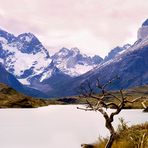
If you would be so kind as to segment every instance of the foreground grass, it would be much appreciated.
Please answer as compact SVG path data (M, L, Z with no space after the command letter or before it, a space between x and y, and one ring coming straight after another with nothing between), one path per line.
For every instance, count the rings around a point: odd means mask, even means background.
M118 127L116 139L113 144L112 148L148 148L148 122L144 123L145 124L134 125L130 127L127 126L125 122L123 122L123 119L121 123ZM93 146L93 148L105 148L105 145L108 139L109 138L99 138L98 142L97 142L91 146Z

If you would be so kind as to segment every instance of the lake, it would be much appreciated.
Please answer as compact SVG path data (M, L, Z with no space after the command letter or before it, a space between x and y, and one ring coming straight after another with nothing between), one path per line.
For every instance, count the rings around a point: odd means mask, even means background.
M97 140L99 136L104 136L108 135L108 132L104 125L104 119L99 112L92 112L75 109L79 105L52 105L50 106L33 109L0 109L0 147L3 148L80 148L81 143L91 143ZM119 122L118 118L123 117L128 124L129 125L141 123L148 121L147 114L142 112L142 110L124 110L116 117L114 125L117 126Z

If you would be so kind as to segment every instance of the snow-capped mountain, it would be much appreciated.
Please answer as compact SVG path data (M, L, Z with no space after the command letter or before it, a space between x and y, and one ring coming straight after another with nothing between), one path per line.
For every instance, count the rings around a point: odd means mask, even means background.
M147 59L148 53L148 32L140 32L145 35L144 36L136 41L133 45L124 50L119 54L118 54L109 60L100 64L95 68L81 76L72 80L71 80L65 84L66 88L62 88L67 91L63 92L63 90L59 90L64 93L62 95L76 95L78 91L76 91L79 87L81 83L85 83L86 80L91 82L95 85L97 77L98 78L99 78L101 83L103 84L107 82L113 78L118 75L121 78L113 83L109 89L115 89L126 88L148 84L148 57ZM148 27L148 22L147 20L143 23L142 27ZM139 35L139 30L138 33Z
M122 47L118 46L111 50L108 54L104 59L103 62L109 61L110 60L114 58L119 55L125 51L132 46L129 44L127 44Z
M138 36L138 40L143 39L148 35L148 19L146 19L143 23L141 27L139 28L137 38Z
M55 97L60 96L65 96L78 95L80 85L86 81L88 81L92 82L92 86L96 84L96 79L100 79L100 83L104 84L105 83L113 78L118 75L120 79L115 81L108 89L118 89L123 88L125 89L130 87L144 85L144 84L148 84L148 57L147 59L148 53L148 33L141 39L138 38L136 42L131 46L119 52L117 52L118 54L105 62L101 62L98 66L86 73L78 77L64 81L62 84L61 82L56 84L56 85L52 91L49 91L50 95Z
M137 35L137 40L134 44L134 45L131 46L130 44L127 44L122 47L118 46L111 50L108 54L104 59L103 62L105 62L115 58L116 57L117 57L121 54L125 52L126 53L129 51L133 50L138 49L143 46L147 44L148 40L148 19L146 19L142 24L142 25L139 29Z
M0 60L3 64L7 71L8 71L17 77L17 79L23 83L24 84L28 84L28 82L29 78L39 74L44 71L51 62L48 51L45 49L41 43L33 34L29 33L22 34L17 37L2 30L0 30Z
M51 58L47 50L38 39L39 38L35 37L32 33L24 33L17 36L17 37L3 30L0 30L0 61L6 69L6 70L14 75L22 84L32 86L30 87L35 87L36 83L38 82L38 83L42 82L47 79L48 79L54 75L54 73L58 72L62 73L71 77L75 77L85 73L86 72L92 69L99 64L102 60L102 58L98 56L90 57L80 53L79 49L75 48L70 49L64 48L62 48L59 52L55 53Z
M90 57L84 54L81 54L79 49L77 48L73 48L69 49L65 48L63 48L58 52L56 53L51 57L55 66L64 73L73 77L78 76L87 72L92 69L103 60L102 58L98 56Z
M73 78L81 75L96 67L102 60L102 58L98 56L90 57L84 54L82 54L78 48L73 48L69 49L65 48L63 48L52 56L51 57L52 61L46 69L40 74L35 76L30 79L31 84L30 86L34 88L39 89L45 92L47 92L50 90L58 89L57 88L58 83L60 83L64 84L64 82L69 80Z
M148 34L147 30L148 26L148 21L146 20L139 29L138 34L138 38L136 42L132 45L128 44L122 47L117 47L113 49L103 61L99 56L90 57L82 53L76 48L69 49L63 48L52 56L49 56L48 52L39 41L35 36L30 33L21 34L17 37L4 31L0 30L0 62L3 66L8 71L15 76L18 80L24 84L28 84L31 88L27 90L31 90L30 94L35 91L33 88L40 90L44 94L49 97L55 97L71 95L77 95L80 84L88 80L95 83L95 79L99 78L102 84L119 74L121 80L118 80L118 85L112 86L111 85L111 89L128 88L128 87L137 86L141 85L148 84L148 57L147 59L148 51ZM26 93L26 89L23 88L22 90Z

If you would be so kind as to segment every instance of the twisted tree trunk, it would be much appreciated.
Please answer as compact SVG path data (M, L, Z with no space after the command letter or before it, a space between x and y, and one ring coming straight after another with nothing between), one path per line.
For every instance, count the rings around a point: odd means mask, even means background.
M116 133L112 124L113 120L114 113L115 115L117 111L116 111L109 116L106 111L103 110L103 108L99 108L101 109L98 109L103 116L104 116L105 120L105 125L107 129L108 129L110 133L110 137L105 147L106 148L111 148L112 145L116 137ZM118 110L119 112L119 109Z
M115 135L117 134L114 134L110 135L110 138L107 143L105 147L106 148L111 148L115 139Z
M116 136L116 133L113 127L111 122L109 121L111 120L106 120L106 128L108 129L110 133L110 137L105 147L106 148L111 148Z
M102 95L101 97L95 94L94 92L93 85L88 81L86 81L86 84L82 84L80 88L82 96L86 98L87 105L86 108L79 108L78 106L78 109L81 109L87 111L98 111L102 114L104 118L106 123L105 124L106 128L108 129L110 133L110 137L106 144L105 148L111 148L115 139L116 139L116 133L112 124L114 120L114 116L118 115L127 103L133 103L139 100L140 99L142 99L142 97L135 98L134 100L130 101L123 93L122 89L120 89L119 94L120 92L120 96L114 95L114 94L107 91L106 92L106 87L114 81L114 80L120 78L117 76L103 85L101 85L99 79L97 79L97 81L96 88L100 89L102 91ZM114 107L115 108L110 114L104 109L110 108L110 107ZM109 98L107 97L112 97L114 98L113 102L106 102L106 98ZM91 99L91 98L95 99L97 101L96 104L94 104L87 99ZM147 108L143 101L142 106L147 109ZM119 103L115 103L114 101L115 100Z

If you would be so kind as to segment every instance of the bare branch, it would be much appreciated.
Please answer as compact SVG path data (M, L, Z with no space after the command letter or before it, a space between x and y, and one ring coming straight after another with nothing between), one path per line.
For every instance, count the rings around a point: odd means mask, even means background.
M103 85L101 85L99 79L97 79L96 88L100 89L102 93L102 96L99 95L99 96L95 94L95 92L93 89L93 85L88 81L86 81L86 85L81 85L81 93L83 97L87 98L86 101L87 105L85 108L77 107L77 109L80 109L86 111L99 111L103 116L105 120L105 125L107 129L108 129L110 133L110 137L106 145L106 148L111 148L112 145L115 138L116 133L112 124L112 123L114 120L114 116L120 113L123 108L124 110L124 106L125 108L126 103L133 103L141 99L143 97L140 97L136 98L131 101L127 99L127 98L124 94L122 89L121 88L119 92L120 96L117 95L107 91L106 88L107 86L111 84L114 80L120 78L117 76L115 77ZM120 102L116 103L112 102L106 103L106 98L109 98L107 97L111 97ZM109 114L106 110L105 112L104 106L107 110L107 108L114 107L114 109L110 115ZM95 103L90 101L89 99L93 99L92 98L98 102ZM143 106L146 107L143 101Z
M93 109L93 106L92 105L88 100L87 98L86 101L89 106L88 107Z
M106 105L107 107L112 106L113 106L117 109L119 109L119 106L116 104L112 102L111 103L107 103Z
M78 109L86 111L93 111L93 109L91 108L85 108L77 107L77 109Z
M109 95L116 99L120 102L121 102L121 99L113 94L109 93L106 94Z
M148 108L147 107L145 104L146 101L144 101L141 103L144 109Z
M101 101L104 97L104 95L101 97L99 97L95 95L90 94L92 95L90 97L95 99L99 101L100 99Z
M123 91L124 90L120 89L120 93L122 101L121 99L121 103L122 102L126 99L124 96Z
M127 100L125 100L125 103L133 103L143 98L144 97L137 97L139 98L135 98L135 99L131 101Z
M111 122L113 122L114 118L115 115L119 114L123 107L121 106L122 107L118 106L120 107L116 109L116 111L111 113L110 118Z

